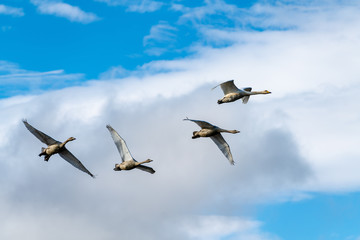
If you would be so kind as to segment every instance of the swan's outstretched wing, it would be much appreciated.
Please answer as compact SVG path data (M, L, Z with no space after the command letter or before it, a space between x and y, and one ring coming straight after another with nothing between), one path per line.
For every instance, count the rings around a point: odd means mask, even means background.
M235 85L234 82L234 80L230 80L226 82L220 84L220 86L224 94L225 95L229 93L236 93L240 91ZM217 87L217 86L213 88L213 89Z
M134 160L126 144L126 143L116 131L109 125L105 126L107 127L112 137L119 152L121 156L122 160L122 162L129 160Z
M155 172L155 170L153 168L146 166L140 165L135 168L151 173L152 174L156 173Z
M208 129L212 129L216 127L216 126L213 125L205 121L197 120L195 120L187 118L182 120L188 120L194 122L199 126L202 128Z
M242 90L249 92L251 92L252 88L250 87L246 87L248 88L243 88Z
M64 149L60 152L59 153L60 156L72 165L78 169L88 174L92 177L94 178L94 176L91 172L87 170L83 164L69 151L64 147Z
M246 96L242 97L242 103L245 104L248 102L250 95L244 95ZM246 87L248 88L244 88L239 91L250 92L251 92L252 88L250 87Z
M245 104L248 102L250 96L248 95L249 96L244 96L242 99L242 103Z
M243 102L243 104L246 104L249 100L250 96L248 92L252 92L251 91L252 88L250 87L246 87L248 88L239 89L240 92L244 94L241 94L244 96L241 98Z
M234 165L234 161L231 153L230 148L229 146L220 133L213 136L211 136L211 138L223 153L227 158L229 160L230 164Z
M23 122L26 128L37 138L42 142L47 145L51 145L56 144L61 142L55 140L49 136L33 127L24 119Z

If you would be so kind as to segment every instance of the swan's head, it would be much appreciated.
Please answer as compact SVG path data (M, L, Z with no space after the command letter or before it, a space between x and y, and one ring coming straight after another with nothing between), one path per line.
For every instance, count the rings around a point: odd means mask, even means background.
M69 140L67 141L72 141L77 139L73 137L71 137L67 139Z
M271 94L271 92L267 90L264 90L264 94Z
M115 164L115 168L112 170L117 171L121 171L120 164Z

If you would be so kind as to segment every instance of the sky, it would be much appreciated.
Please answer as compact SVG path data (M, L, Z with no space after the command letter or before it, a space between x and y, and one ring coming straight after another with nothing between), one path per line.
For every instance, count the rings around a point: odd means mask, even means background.
M360 118L358 94L360 87L359 57L360 53L360 2L353 0L264 0L254 1L218 0L191 1L187 0L94 0L84 1L62 0L1 0L0 8L0 239L70 239L127 239L252 240L360 240L360 181L359 168ZM73 167L58 156L52 156L48 163L38 156L43 145L23 126L22 119L59 141L76 136L66 147L97 177L92 178ZM223 134L231 149L235 165L230 165L226 158L210 139L191 139L192 133L200 128L194 123L182 120L187 117L207 121L223 128L240 130L239 134ZM105 125L110 124L125 139L132 154L138 161L153 159L148 165L157 171L152 175L138 170L114 172L114 164L122 160ZM218 105L217 100L223 97L221 88L211 88L231 78L239 88L250 87L254 90L269 90L273 94L252 96L247 104L237 102Z

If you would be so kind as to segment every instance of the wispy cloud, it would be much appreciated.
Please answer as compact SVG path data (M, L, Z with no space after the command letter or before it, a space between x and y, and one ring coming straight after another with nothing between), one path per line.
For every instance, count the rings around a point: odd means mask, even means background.
M177 29L166 22L165 21L161 21L160 23L156 25L151 27L149 35L148 35L143 38L143 42L144 46L148 47L147 52L147 53L151 55L155 55L159 56L160 55L164 52L170 50L168 49L172 49L173 45L176 41L176 33Z
M24 13L22 8L17 8L0 4L0 14L9 15L16 17L20 17L24 16Z
M33 92L38 92L45 89L56 89L61 88L67 85L70 81L72 84L77 83L83 78L83 74L68 74L64 73L64 70L58 70L43 72L30 71L22 69L16 64L10 62L4 61L0 61L0 88L1 92L0 97L13 96L11 95Z
M154 43L155 42L167 42L174 41L174 39L176 36L174 32L177 30L176 28L170 25L166 22L165 21L161 21L160 23L156 25L151 27L150 32L150 34L144 37L143 41L144 45L150 45Z
M202 24L214 24L218 23L223 24L228 20L241 13L243 10L234 5L226 3L226 1L222 0L206 0L204 5L202 6L191 8L174 2L171 6L171 10L182 12L183 14L178 21L183 23L189 21L193 23L193 24L197 23ZM219 18L215 18L214 16L220 16L224 19Z
M138 13L153 12L158 10L164 5L162 2L151 0L95 0L95 1L108 3L107 4L110 6L122 6L127 7L127 11L132 12L140 12Z
M1 30L4 32L9 31L12 29L12 26L1 26Z
M78 22L86 24L89 23L99 20L99 17L97 16L93 13L89 13L82 10L79 7L68 4L63 2L47 0L31 0L32 3L37 6L37 10L42 14L52 15L65 18L73 22Z

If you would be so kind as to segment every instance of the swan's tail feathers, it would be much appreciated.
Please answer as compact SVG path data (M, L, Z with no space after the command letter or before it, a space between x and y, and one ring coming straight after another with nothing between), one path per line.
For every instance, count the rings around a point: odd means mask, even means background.
M41 154L40 152L39 156L45 155L45 148L43 146L41 149Z

